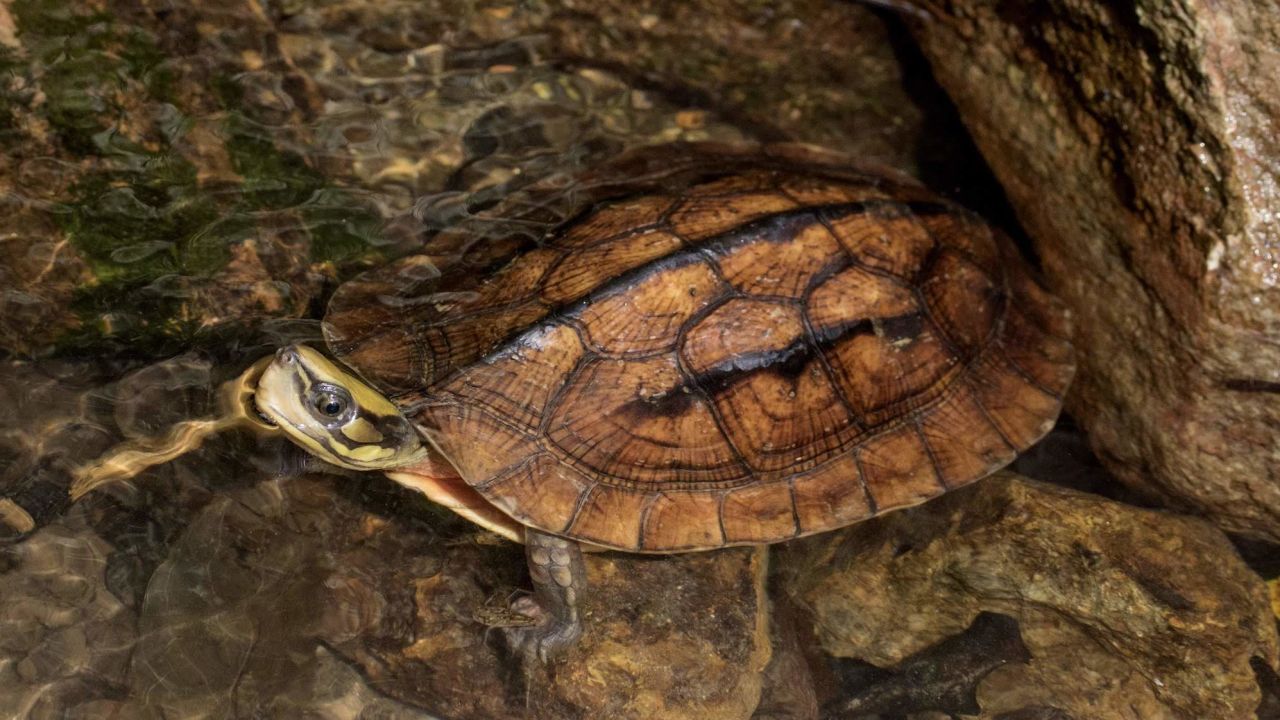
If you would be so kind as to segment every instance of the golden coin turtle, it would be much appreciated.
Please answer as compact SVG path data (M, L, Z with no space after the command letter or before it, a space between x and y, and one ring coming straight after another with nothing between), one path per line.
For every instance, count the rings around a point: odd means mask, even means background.
M1010 462L1052 427L1074 368L1066 312L1033 279L1009 241L977 216L893 172L857 166L846 158L799 146L672 145L635 151L591 172L537 183L426 240L422 251L342 285L331 300L324 326L328 350L361 380L307 347L286 348L263 370L255 401L260 412L321 459L351 468L380 470L490 529L524 542L537 595L524 607L539 619L535 626L512 629L511 638L527 652L545 659L572 645L581 631L576 607L583 573L579 545L662 553L776 542L828 530L918 503L979 479Z

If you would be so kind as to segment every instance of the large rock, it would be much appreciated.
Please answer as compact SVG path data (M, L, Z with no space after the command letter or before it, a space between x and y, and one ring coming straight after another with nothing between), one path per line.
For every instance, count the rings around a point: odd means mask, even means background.
M1245 2L1063 0L1012 3L989 0L920 1L932 19L914 24L917 37L1039 250L1052 286L1076 312L1081 369L1068 409L1085 423L1102 458L1124 480L1179 506L1203 511L1225 530L1280 541L1280 224L1274 221L1280 202L1280 17L1269 3Z
M330 480L304 477L281 483L268 481L216 498L193 519L149 581L138 621L140 633L127 677L129 713L187 717L242 715L345 717L407 717L410 710L455 720L522 717L558 720L595 717L747 720L758 702L770 648L764 587L766 553L751 548L662 559L604 553L589 556L585 638L562 662L522 672L490 622L501 621L511 592L522 584L523 553L516 545L498 541L381 478Z
M1144 510L1003 473L931 503L788 546L778 561L793 599L810 612L818 643L862 684L846 682L835 704L893 714L928 711L977 714L981 717L1141 718L1149 720L1253 718L1277 664L1277 635L1263 583L1241 561L1223 534L1202 520Z

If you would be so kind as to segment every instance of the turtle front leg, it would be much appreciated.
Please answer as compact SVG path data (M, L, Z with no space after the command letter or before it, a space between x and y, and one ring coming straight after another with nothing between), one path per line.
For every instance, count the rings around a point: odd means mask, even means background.
M557 657L576 643L583 631L577 604L586 585L585 567L580 546L574 541L525 528L525 553L534 589L534 596L517 599L512 608L537 620L533 626L507 628L506 635L512 648L522 653L525 658L536 658L545 663Z

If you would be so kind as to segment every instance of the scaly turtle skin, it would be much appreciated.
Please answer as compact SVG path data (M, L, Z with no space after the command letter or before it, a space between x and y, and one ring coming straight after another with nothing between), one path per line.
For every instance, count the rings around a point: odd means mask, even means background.
M666 553L775 542L832 529L918 503L987 475L1009 462L1051 428L1074 369L1066 314L1030 277L1009 243L973 214L892 173L853 166L847 159L806 148L676 145L641 150L567 183L543 182L428 242L423 252L341 286L324 321L329 350L377 389L373 390L308 348L286 348L259 381L258 407L318 456L351 467L383 470L481 524L526 543L542 623L515 632L524 649L545 658L571 644L579 633L575 602L582 589L578 543L627 551ZM403 426L395 409L417 429L426 446Z

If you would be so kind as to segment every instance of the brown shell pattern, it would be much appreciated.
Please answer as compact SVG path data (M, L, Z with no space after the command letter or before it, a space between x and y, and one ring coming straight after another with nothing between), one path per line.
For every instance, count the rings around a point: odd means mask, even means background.
M569 184L534 188L429 243L424 252L342 286L331 305L326 330L334 353L393 396L477 492L521 523L598 545L630 550L664 552L776 541L827 530L934 497L1003 467L1052 426L1074 368L1065 312L1027 274L1013 249L976 216L895 175L853 168L845 160L794 147L750 149L689 145L645 150Z

